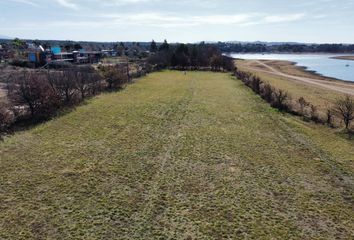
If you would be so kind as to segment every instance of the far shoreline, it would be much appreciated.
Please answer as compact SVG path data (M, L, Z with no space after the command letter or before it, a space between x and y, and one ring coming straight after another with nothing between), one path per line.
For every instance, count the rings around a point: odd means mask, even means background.
M333 59L343 60L347 60L354 61L354 55L350 55L352 56L344 56L330 57Z
M306 77L328 82L337 83L341 83L348 84L353 86L354 82L352 81L337 78L333 77L326 76L322 74L312 70L308 69L308 67L299 65L298 64L297 62L286 60L267 60L261 59L257 61L265 62L269 64L273 67L284 65L282 66L288 66L292 68L292 70L298 70L297 74L291 71L291 72L282 72L286 74L292 75L296 77L298 76L301 77ZM254 61L257 59L247 59L233 58L237 61Z
M230 53L226 55L233 58L236 60L252 60L280 62L288 62L288 64L293 66L304 73L308 73L312 77L317 77L322 79L320 80L336 81L349 83L354 85L354 80L350 77L345 78L344 75L342 78L333 76L329 76L318 71L310 69L307 65L300 62L302 61L298 62L294 59L288 58L283 59L280 57L276 58L267 58L267 56L276 55L282 56L283 54L289 56L293 55L296 56L300 56L313 55L324 56L328 59L339 60L347 60L354 61L354 54L349 53L345 54L332 53L273 53L267 52L269 53ZM243 59L242 55L247 55L249 56ZM349 62L346 67L350 66ZM264 57L260 56L264 54ZM253 59L253 54L255 56Z

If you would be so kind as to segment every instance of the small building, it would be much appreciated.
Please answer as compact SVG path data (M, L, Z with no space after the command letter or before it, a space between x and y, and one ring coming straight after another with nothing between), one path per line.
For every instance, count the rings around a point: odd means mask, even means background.
M117 51L113 50L103 50L101 51L103 56L112 57L116 57L117 55Z
M102 54L101 52L91 51L74 51L73 54L74 60L73 62L77 64L90 64L97 63L101 60L102 56Z
M50 57L50 53L46 52L42 46L41 45L38 47L32 48L28 54L28 61L32 63L43 65L47 63L48 61L48 57Z
M51 63L52 62L72 62L73 64L74 60L74 53L70 52L61 52L59 53L52 53Z
M28 61L37 65L43 65L51 63L62 63L64 62L76 64L87 64L98 63L105 54L103 52L99 52L91 51L91 52L83 50L70 52L62 52L60 47L53 47L49 50L45 50L42 46L31 50L28 54ZM107 53L110 54L112 53Z

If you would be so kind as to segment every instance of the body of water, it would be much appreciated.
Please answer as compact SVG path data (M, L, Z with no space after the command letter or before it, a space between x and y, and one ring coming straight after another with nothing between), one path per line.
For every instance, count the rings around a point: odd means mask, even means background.
M337 55L331 54L243 54L236 53L229 55L234 58L247 59L270 60L283 60L295 62L298 66L305 67L310 71L314 71L321 75L338 79L343 80L350 81L354 82L354 61L348 60L344 60L332 59L332 57L341 56L348 56L350 55L343 54Z

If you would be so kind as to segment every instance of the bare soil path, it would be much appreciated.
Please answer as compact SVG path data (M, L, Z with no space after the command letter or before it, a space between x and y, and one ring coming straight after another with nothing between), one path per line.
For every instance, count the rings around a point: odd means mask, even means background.
M351 83L337 81L321 80L314 78L304 77L291 75L280 71L271 66L269 66L265 61L255 60L251 60L253 61L249 61L248 68L246 65L246 68L252 71L257 71L272 74L278 76L284 77L295 81L301 82L306 84L315 85L322 88L331 90L346 94L353 95L354 95L354 84L349 84ZM252 67L250 66L253 62L257 64L262 67L258 68Z

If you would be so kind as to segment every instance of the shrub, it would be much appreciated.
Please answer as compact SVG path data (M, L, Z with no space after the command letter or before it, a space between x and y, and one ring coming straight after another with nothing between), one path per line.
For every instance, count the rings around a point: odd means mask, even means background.
M260 94L261 90L261 86L262 82L260 78L256 76L253 76L251 79L251 87L255 93Z
M218 55L216 54L212 56L210 60L210 65L213 71L220 71L220 70L223 65L223 59L221 55Z
M327 106L326 109L326 124L331 127L333 127L333 123L334 113L333 109L331 107Z
M106 81L108 89L121 88L126 84L128 83L130 79L129 74L127 71L126 67L119 65L115 65L117 66L104 66L100 68L101 74L104 80Z
M308 106L310 106L310 103L306 101L303 97L300 97L298 100L298 101L300 108L300 115L304 117L306 116L306 111L305 111Z
M288 92L278 89L280 90L275 90L273 93L273 99L272 103L271 103L273 107L278 108L280 110L285 111L283 110L288 110L289 108L287 104L287 100L288 101L290 97L288 93Z
M78 68L75 68L64 72L64 76L65 75L69 76L67 78L71 83L66 86L71 88L73 95L80 95L81 100L85 99L88 95L93 95L100 91L101 79L100 75L96 73L96 71L91 67L82 67Z
M321 120L318 113L317 107L311 104L310 107L311 112L310 110L311 117L310 117L312 121L314 121L316 123L320 123L321 121Z
M261 97L265 100L270 103L273 101L273 92L275 91L274 89L270 84L266 83L262 85L260 89L261 93Z
M231 72L235 70L236 69L234 61L234 59L230 57L224 56L222 56L223 64L223 68L225 71L229 71Z
M11 123L12 121L12 116L11 112L8 107L8 106L3 103L0 103L0 133L6 130Z
M71 104L74 102L76 91L75 81L78 72L73 70L63 70L65 71L55 72L49 75L52 83L52 87L54 87L55 92L60 98L63 103L67 105Z
M32 117L42 118L43 117L48 117L50 113L54 111L58 108L59 102L57 96L50 85L47 79L46 75L31 71L24 71L21 75L10 81L8 95L11 102L16 106L27 106Z

